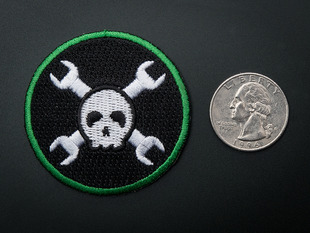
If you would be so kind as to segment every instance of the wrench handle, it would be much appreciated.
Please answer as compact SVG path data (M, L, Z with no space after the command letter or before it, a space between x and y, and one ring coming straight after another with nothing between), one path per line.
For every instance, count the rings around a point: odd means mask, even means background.
M91 88L78 78L71 84L70 88L72 91L73 92L81 98L83 98L85 94L89 92L91 89Z

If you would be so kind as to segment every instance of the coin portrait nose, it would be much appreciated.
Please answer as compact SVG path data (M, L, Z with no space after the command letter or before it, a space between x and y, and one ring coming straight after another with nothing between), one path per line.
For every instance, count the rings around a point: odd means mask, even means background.
M235 99L233 99L229 106L231 108L229 109L234 109L235 107Z

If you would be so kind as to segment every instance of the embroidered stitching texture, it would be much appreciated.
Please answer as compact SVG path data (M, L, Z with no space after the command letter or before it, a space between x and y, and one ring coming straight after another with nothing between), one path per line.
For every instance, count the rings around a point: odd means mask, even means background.
M127 138L132 131L134 123L134 107L129 98L126 98L116 88L110 87L105 87L104 89L100 88L93 91L89 96L85 96L85 98L80 105L79 116L80 131L83 133L85 139L88 141L91 148L97 148L101 145L103 149L107 149L111 147L116 148L122 148L124 145ZM101 115L100 119L96 120L91 126L88 126L87 121L87 117L94 111ZM112 114L113 116L117 111L124 115L124 125L123 123L113 120ZM101 132L104 127L105 132Z
M150 43L138 37L125 33L105 31L81 36L67 42L59 47L43 61L35 73L27 92L25 106L25 125L28 136L36 155L42 163L54 176L72 187L88 192L98 194L114 194L131 191L142 187L154 181L168 169L175 161L184 143L188 131L189 115L189 106L187 94L183 83L175 67L163 53ZM124 150L116 151L108 151L98 150L90 151L84 140L86 137L80 134L77 113L79 109L81 100L91 89L106 85L110 85L120 88L133 100L136 113L135 128L130 134ZM121 97L115 97L110 91L109 95L119 108L131 109ZM66 75L73 76L73 84L66 88L60 77ZM157 78L145 82L138 77L149 76ZM93 124L101 117L97 114L93 116ZM61 143L69 145L62 149L56 146ZM127 114L127 122L131 121L130 110ZM106 57L96 60L103 55L109 54L109 61ZM76 73L74 68L69 62L76 66L80 74ZM89 109L98 110L98 107L89 107ZM41 103L46 100L48 107ZM123 54L122 58L113 54ZM104 39L105 46L100 45ZM105 135L111 133L106 129ZM151 148L156 144L158 149ZM148 151L147 158L143 155ZM71 51L77 51L75 56ZM78 58L82 54L84 59ZM125 120L116 123L120 128L120 122ZM128 53L130 49L135 52ZM85 60L90 62L85 65ZM143 146L139 146L143 140ZM111 65L101 65L103 63ZM148 68L147 73L144 68Z

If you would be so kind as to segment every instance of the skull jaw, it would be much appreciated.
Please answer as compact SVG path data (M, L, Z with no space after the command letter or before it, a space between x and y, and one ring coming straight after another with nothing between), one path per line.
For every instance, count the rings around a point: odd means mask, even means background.
M96 150L101 149L106 151L109 150L115 151L123 149L125 146L125 142L121 140L115 141L111 143L112 142L107 142L103 140L99 141L97 140L93 140L89 139L88 141L88 145L92 150Z

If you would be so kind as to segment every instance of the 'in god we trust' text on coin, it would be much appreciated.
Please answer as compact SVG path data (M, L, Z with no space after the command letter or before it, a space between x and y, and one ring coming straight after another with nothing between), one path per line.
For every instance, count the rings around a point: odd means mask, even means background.
M277 84L269 78L263 75L255 73L241 73L231 77L221 84L215 93L211 101L210 108L210 117L213 128L220 139L230 146L237 149L247 151L253 151L262 149L274 143L280 136L283 132L287 124L289 111L287 100L283 92Z

